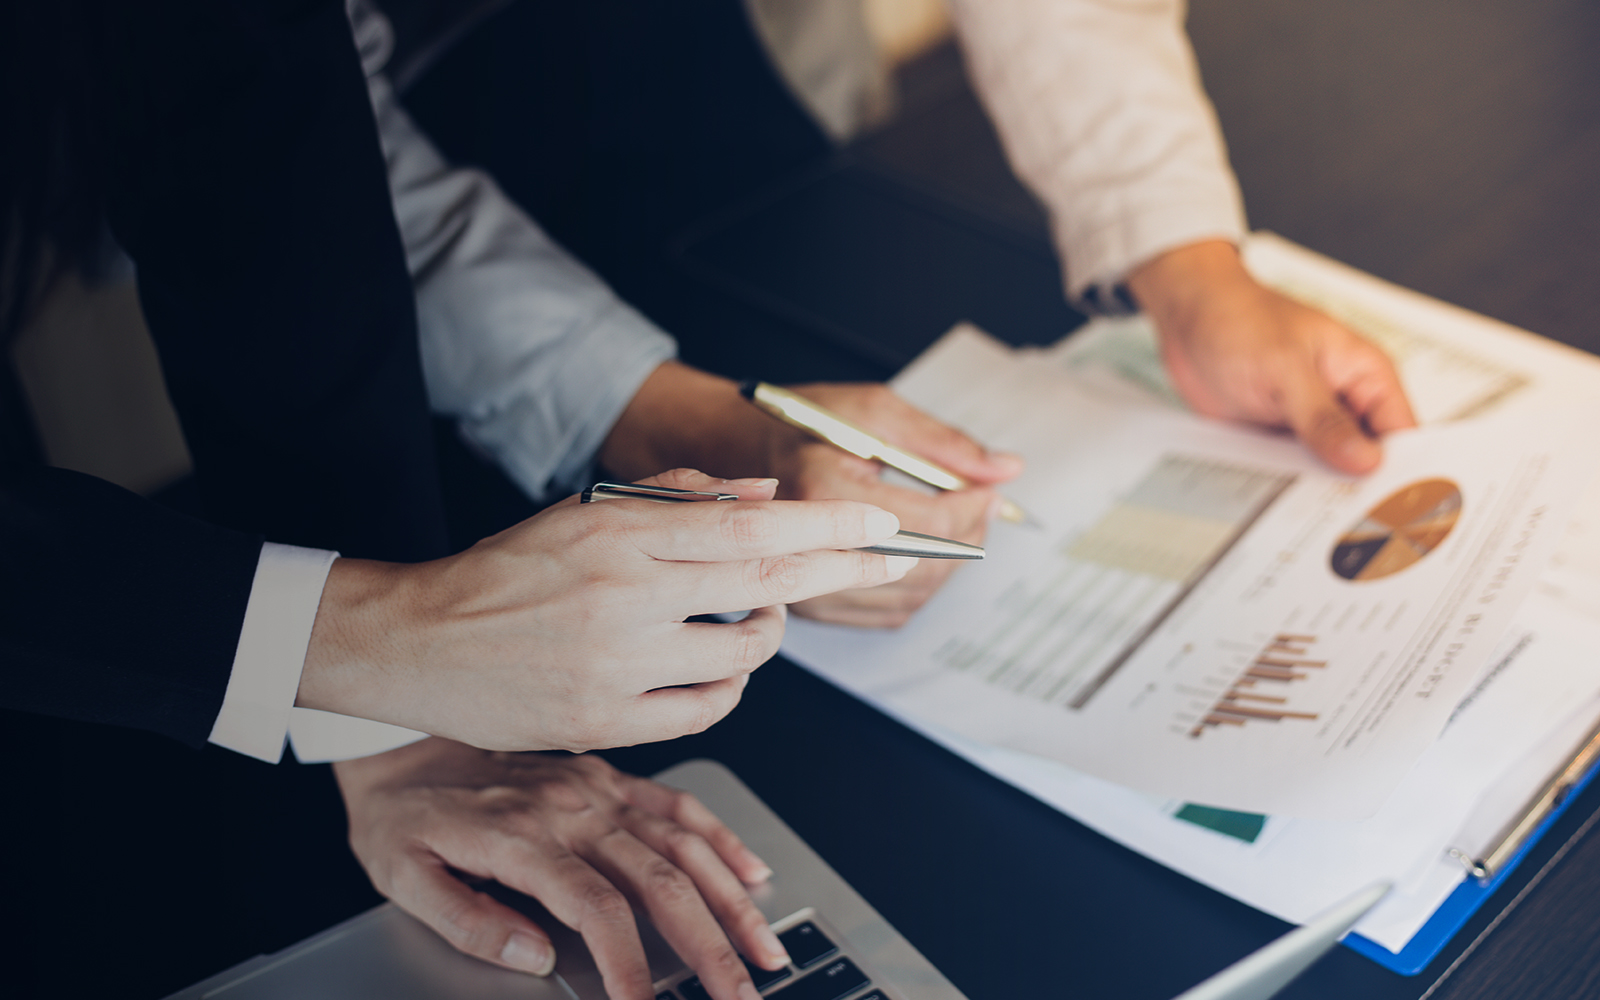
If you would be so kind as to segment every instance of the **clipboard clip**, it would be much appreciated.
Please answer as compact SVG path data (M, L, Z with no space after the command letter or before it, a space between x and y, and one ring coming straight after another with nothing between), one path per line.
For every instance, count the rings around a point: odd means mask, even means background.
M1547 781L1510 823L1503 827L1480 856L1451 846L1446 853L1460 864L1482 885L1488 885L1517 857L1551 816L1562 808L1575 788L1583 781L1600 758L1600 723L1591 731L1573 758Z

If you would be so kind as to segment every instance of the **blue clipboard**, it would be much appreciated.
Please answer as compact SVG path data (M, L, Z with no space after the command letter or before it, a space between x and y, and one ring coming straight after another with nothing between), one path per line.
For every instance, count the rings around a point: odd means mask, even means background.
M1468 875L1397 954L1353 931L1341 941L1345 946L1391 970L1406 976L1417 975L1427 966L1518 867L1538 842L1561 817L1600 771L1600 764L1589 768L1582 778L1570 785L1559 805L1555 806L1523 841L1519 849L1486 884Z

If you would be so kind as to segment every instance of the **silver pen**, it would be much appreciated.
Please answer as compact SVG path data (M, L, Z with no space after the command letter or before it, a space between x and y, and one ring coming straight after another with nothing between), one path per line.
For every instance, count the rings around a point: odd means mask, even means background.
M860 547L856 550L889 555L942 559L983 560L986 551L981 547L945 538L902 530L884 542ZM738 495L715 492L686 490L664 487L604 481L595 484L581 493L581 503L620 499L639 499L662 503L739 500Z

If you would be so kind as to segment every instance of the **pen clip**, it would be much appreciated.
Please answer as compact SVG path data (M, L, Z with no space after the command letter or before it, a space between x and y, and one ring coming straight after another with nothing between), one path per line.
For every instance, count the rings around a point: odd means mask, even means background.
M615 499L639 499L662 503L670 503L700 501L731 501L739 499L737 495L710 491L694 491L658 486L602 481L584 490L581 496L581 502L586 503Z

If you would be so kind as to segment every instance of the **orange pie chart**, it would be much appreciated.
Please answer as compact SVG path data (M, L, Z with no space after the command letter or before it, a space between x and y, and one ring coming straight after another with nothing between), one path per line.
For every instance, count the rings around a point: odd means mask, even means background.
M1353 581L1370 581L1384 578L1401 571L1421 560L1445 540L1456 524L1462 508L1462 497L1459 487L1449 479L1435 478L1412 483L1392 494L1374 507L1336 542L1331 558L1331 567L1338 576Z

